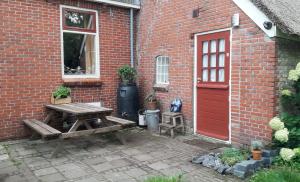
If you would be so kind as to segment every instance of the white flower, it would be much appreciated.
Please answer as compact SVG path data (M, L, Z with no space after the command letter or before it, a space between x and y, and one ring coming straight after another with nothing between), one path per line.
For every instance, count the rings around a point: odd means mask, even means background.
M295 81L297 81L299 78L299 74L297 70L290 70L288 78L288 80Z
M292 92L290 90L286 89L281 91L281 95L286 96L291 96L292 94Z
M291 149L286 148L282 148L280 151L280 155L282 159L286 161L290 161L295 155L295 152Z
M293 150L295 154L296 155L300 156L300 147L294 149Z
M281 118L275 117L269 122L270 127L274 130L276 131L284 129L284 123L279 119Z
M300 62L299 62L296 67L296 70L299 71L300 71Z
M287 128L286 128L279 130L275 132L275 139L281 142L287 142L288 140L289 130L288 132Z

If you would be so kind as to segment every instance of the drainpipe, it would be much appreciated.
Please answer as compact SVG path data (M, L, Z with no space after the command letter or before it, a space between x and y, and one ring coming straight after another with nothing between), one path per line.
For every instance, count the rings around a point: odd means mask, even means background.
M134 67L134 35L133 20L133 10L131 7L130 12L130 57L131 55L130 59L131 67Z

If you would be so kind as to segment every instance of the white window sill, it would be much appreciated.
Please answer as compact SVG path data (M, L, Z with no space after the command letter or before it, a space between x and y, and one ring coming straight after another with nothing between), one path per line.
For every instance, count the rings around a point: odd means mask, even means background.
M168 92L169 88L169 84L154 84L153 88L155 91Z

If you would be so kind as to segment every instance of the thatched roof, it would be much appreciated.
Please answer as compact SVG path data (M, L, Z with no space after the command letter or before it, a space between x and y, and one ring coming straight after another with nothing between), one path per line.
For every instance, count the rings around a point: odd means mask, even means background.
M251 0L254 4L268 16L276 25L279 29L285 33L289 34L293 34L300 35L300 0Z

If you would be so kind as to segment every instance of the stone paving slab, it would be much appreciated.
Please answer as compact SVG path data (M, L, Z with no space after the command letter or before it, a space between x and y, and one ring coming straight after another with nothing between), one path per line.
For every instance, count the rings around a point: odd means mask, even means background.
M44 141L40 140L32 141L24 139L25 140L8 141L0 143L0 182L22 182L38 182L42 181L49 182L67 181L78 182L142 182L146 179L152 176L175 175L183 175L184 181L189 182L234 182L240 180L229 176L223 176L218 174L212 170L198 165L192 164L190 161L193 156L200 153L210 153L204 147L191 145L182 141L182 138L173 139L161 136L151 135L145 131L141 130L132 130L128 144L122 145L114 138L110 136L93 136L64 141L64 148L57 158L50 159L51 152L57 144L56 141Z

